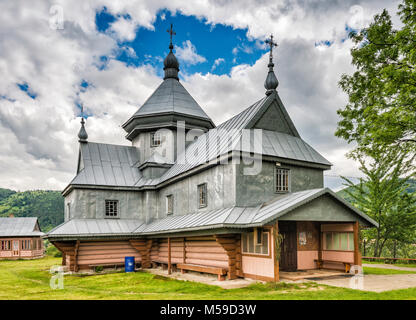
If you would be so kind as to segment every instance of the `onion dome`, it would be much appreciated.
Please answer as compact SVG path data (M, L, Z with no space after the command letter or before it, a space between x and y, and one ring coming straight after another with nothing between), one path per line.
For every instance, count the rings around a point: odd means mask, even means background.
M80 130L78 134L79 142L87 142L88 136L88 135L85 128L84 124L85 124L84 118L82 118L81 121L81 126Z
M170 51L164 61L164 69L165 73L164 80L169 78L173 78L174 79L179 80L178 76L179 68L179 63L172 51L174 47L172 41L172 36L177 34L173 31L172 27L173 27L171 23L171 25L171 29L167 31L170 33L170 43L169 47Z

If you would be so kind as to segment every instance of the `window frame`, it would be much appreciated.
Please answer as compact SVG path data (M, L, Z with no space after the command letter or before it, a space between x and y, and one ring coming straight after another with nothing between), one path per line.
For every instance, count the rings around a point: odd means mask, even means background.
M120 217L119 214L119 200L110 199L106 199L105 201L104 210L104 217L107 219L116 219ZM115 215L113 214L114 215L107 214L107 202L109 205L112 201L113 205L113 213L114 211L114 203L115 205ZM108 210L110 210L109 208Z
M264 232L262 228L255 228L254 233L254 245L257 246L262 246L263 244L263 234ZM260 238L260 242L258 241Z
M261 245L256 244L255 241L255 232L257 231L246 232L241 234L241 254L244 256L249 256L263 258L271 258L271 229L267 228L265 228L261 230L262 238L263 239L264 235L267 235L267 253L262 253L250 252L249 247L249 235L252 234L253 236L253 248L255 252L255 248L260 246ZM247 251L244 251L244 237L246 237L246 245ZM265 244L263 240L261 246L264 246Z
M31 242L33 241L26 239L22 239L21 242L21 250L24 251L32 250L32 244Z
M0 251L12 251L11 240L1 240L0 247ZM9 245L6 245L7 244Z
M291 191L291 171L289 168L285 167L276 166L274 169L274 192L277 193L281 194L284 193L290 193ZM287 172L287 190L278 190L279 186L280 188L278 181L278 176L279 172Z
M326 231L322 233L322 236L324 240L324 246L323 251L333 251L350 252L354 252L354 233L350 231L345 231L341 232L335 231ZM334 246L334 234L337 234L339 239L338 242L338 246L334 249L328 249L327 236L329 234L331 234L331 243L333 248ZM344 250L340 247L342 247L342 241L341 243L342 234L347 234L347 250ZM351 246L352 244L352 248L351 250Z
M174 212L174 198L173 194L170 194L166 196L166 214L168 215L172 215Z
M198 208L206 208L208 205L208 192L207 183L202 183L197 186L198 202ZM205 196L203 197L205 201L203 202L205 203L201 203L201 190L205 192ZM202 194L204 194L203 192Z
M159 147L162 143L162 136L160 132L154 131L156 132L151 132L150 137L150 146L153 148ZM155 143L155 141L158 141L158 143ZM156 138L157 136L157 140Z

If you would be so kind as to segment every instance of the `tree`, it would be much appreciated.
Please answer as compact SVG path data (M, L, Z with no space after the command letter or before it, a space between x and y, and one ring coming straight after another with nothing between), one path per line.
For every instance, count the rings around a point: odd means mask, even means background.
M375 16L373 21L368 28L349 34L355 45L351 51L352 63L358 70L352 75L343 75L339 83L340 87L348 94L349 99L348 103L344 108L337 111L341 118L335 135L348 141L357 143L356 151L365 153L374 146L394 149L398 147L413 153L416 151L416 2L412 0L405 0L399 7L398 13L403 24L402 28L398 30L394 29L389 13L385 10L380 14Z
M374 250L374 256L379 257L387 241L391 240L406 243L414 243L416 231L416 194L407 192L409 178L413 169L412 162L406 158L407 151L400 151L398 148L387 153L384 149L372 150L372 158L365 157L361 154L357 155L357 159L360 163L360 170L365 174L365 179L360 179L360 184L355 184L347 178L342 177L348 187L344 192L352 199L352 203L362 211L372 218L379 224L378 228L373 228L365 231L365 235L371 239L375 239Z

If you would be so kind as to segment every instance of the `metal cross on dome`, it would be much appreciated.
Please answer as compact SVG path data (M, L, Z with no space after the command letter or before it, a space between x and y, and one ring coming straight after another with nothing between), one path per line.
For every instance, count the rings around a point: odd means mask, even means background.
M173 31L173 24L171 24L170 29L167 30L167 31L170 35L170 46L174 46L172 44L172 39L173 35L176 35L176 32Z
M273 41L273 35L271 34L269 39L266 39L265 42L266 43L270 46L270 58L272 58L272 53L274 45L276 48L278 45L277 43Z

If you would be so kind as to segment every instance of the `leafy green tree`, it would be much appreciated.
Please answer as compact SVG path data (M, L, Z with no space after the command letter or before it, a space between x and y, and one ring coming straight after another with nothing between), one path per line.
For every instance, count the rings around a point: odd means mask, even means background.
M2 201L2 200L7 198L13 194L17 192L12 190L0 188L0 201Z
M403 152L396 150L388 152L380 148L377 152L372 151L373 158L371 159L362 155L357 155L357 159L360 163L360 169L366 177L360 180L360 184L355 184L349 179L342 177L348 187L344 191L352 203L354 205L372 218L379 224L378 228L372 228L363 232L365 237L371 239L375 239L374 248L374 256L379 257L387 241L391 240L403 243L414 243L416 231L416 194L405 192L409 185L409 178L411 173L414 168L411 161L406 158L407 151Z
M355 45L351 51L352 63L357 69L353 75L343 75L339 84L343 91L347 93L349 98L348 104L342 109L337 111L341 118L335 135L348 141L357 143L356 151L365 153L376 145L386 148L395 148L399 147L414 153L416 149L416 2L412 0L405 0L399 6L398 13L403 24L400 29L394 29L389 13L385 10L380 14L376 15L368 28L349 34Z

